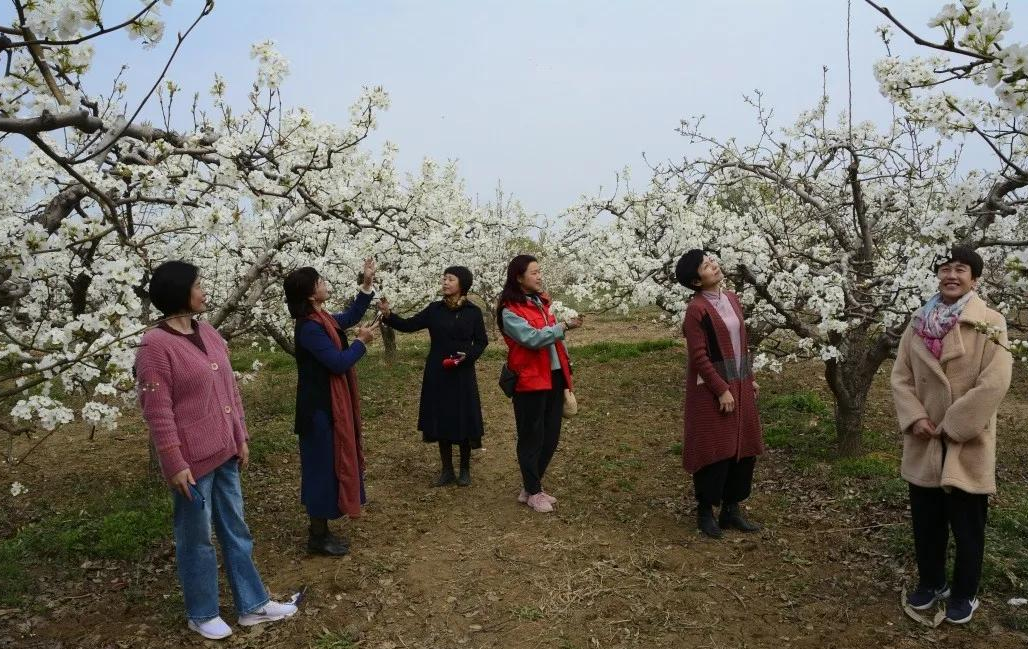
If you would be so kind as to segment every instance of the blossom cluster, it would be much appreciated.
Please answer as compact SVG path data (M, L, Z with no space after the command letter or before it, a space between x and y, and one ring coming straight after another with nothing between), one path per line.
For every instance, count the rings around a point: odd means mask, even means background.
M352 296L364 257L375 256L379 265L379 289L400 309L416 309L435 296L443 267L462 264L476 271L475 291L491 302L499 293L503 265L531 235L534 221L517 202L499 192L495 203L478 204L470 198L456 165L426 160L416 173L405 174L395 169L396 147L388 143L373 152L365 143L390 99L382 87L367 88L352 104L349 123L318 122L307 109L282 107L280 89L289 71L288 61L266 40L250 50L257 68L248 108L228 105L226 79L216 75L209 91L212 110L190 115L192 121L167 113L166 123L197 124L180 133L127 122L115 96L88 94L88 84L57 81L57 91L96 110L67 128L37 134L44 146L16 147L0 142L0 353L0 384L8 393L1 417L51 429L77 420L110 430L138 395L132 371L139 336L162 316L151 305L145 287L154 268L167 259L184 259L198 265L209 303L205 317L227 337L290 345L292 328L280 288L285 273L302 266L315 266L334 286L336 304ZM19 49L12 60L18 72L0 80L0 116L28 120L65 110L30 59ZM101 20L90 13L97 3L71 0L41 0L25 5L36 38L74 38L96 29ZM93 47L117 36L110 34L77 46L47 48L47 52L84 75L90 68ZM159 40L164 29L155 3L125 30L146 46ZM181 89L170 79L160 85L165 107ZM261 368L258 363L239 377L246 381Z

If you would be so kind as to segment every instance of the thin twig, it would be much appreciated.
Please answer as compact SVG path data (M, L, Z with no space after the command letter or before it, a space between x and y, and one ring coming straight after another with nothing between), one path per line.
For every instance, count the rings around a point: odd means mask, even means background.
M899 522L883 523L866 526L834 528L826 530L815 530L815 534L823 534L848 531L857 531L904 525L907 523L904 521L897 521Z

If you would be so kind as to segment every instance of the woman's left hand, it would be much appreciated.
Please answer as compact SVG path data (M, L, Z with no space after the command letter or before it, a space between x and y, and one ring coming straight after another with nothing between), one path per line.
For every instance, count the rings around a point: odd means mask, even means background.
M239 462L240 468L246 468L248 464L249 458L249 451L247 442L243 442L241 446L237 455Z
M462 352L458 352L443 360L443 367L446 369L454 369L460 365L462 361L464 361L466 357L466 353Z
M373 257L369 257L364 260L363 277L362 287L366 290L370 290L372 286L377 267L376 263Z

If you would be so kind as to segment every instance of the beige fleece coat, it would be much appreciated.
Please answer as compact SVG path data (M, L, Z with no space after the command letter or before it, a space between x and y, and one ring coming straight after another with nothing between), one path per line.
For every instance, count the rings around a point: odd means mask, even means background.
M973 327L975 322L985 322L999 332L999 342L1007 346L1006 323L1002 315L988 307L980 297L973 295L963 310L958 323L944 338L941 359L936 359L910 326L901 338L891 378L892 390L900 429L903 434L902 477L913 484L924 487L954 487L970 493L995 494L996 412L1010 384L1013 360L1010 352ZM935 424L941 436L924 441L910 433L912 425L926 416Z

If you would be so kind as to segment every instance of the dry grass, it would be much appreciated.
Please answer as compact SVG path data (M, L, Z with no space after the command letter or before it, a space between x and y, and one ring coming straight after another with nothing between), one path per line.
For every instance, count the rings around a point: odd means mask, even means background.
M308 602L298 619L282 625L237 632L223 647L415 648L772 647L1023 647L1022 621L1004 603L1016 588L1000 573L988 582L983 609L969 628L921 629L905 618L897 603L899 590L912 574L903 496L888 473L898 456L884 381L877 386L869 418L869 454L858 461L836 462L823 447L828 431L822 380L811 368L792 368L780 377L763 380L765 423L777 427L777 447L759 462L751 515L766 526L758 535L729 534L721 543L704 540L694 530L690 487L676 453L681 427L682 348L632 343L665 335L658 325L598 318L591 324L598 340L618 340L623 346L595 345L574 350L581 416L568 423L546 487L560 499L554 515L536 515L514 501L518 486L510 405L493 383L502 359L496 345L481 362L479 377L487 426L485 453L474 456L471 488L431 489L437 458L415 430L423 340L401 337L401 360L389 369L373 354L361 367L370 503L362 520L345 526L355 552L344 559L310 558L302 550L306 524L298 500L298 467L291 430L293 377L285 360L244 390L256 459L246 478L247 515L257 542L257 558L266 582L277 596L308 585ZM0 647L175 647L194 644L181 621L169 540L163 539L134 562L107 560L90 569L57 558L35 557L27 567L35 585L11 611L0 613ZM96 497L101 487L137 484L145 475L146 449L137 421L128 421L120 433L87 442L80 430L63 431L14 475L32 490L5 511L4 535ZM1002 413L1001 477L1005 486L1024 482L1028 384L1022 368ZM997 501L998 512L1026 501ZM233 622L226 593L223 612Z

